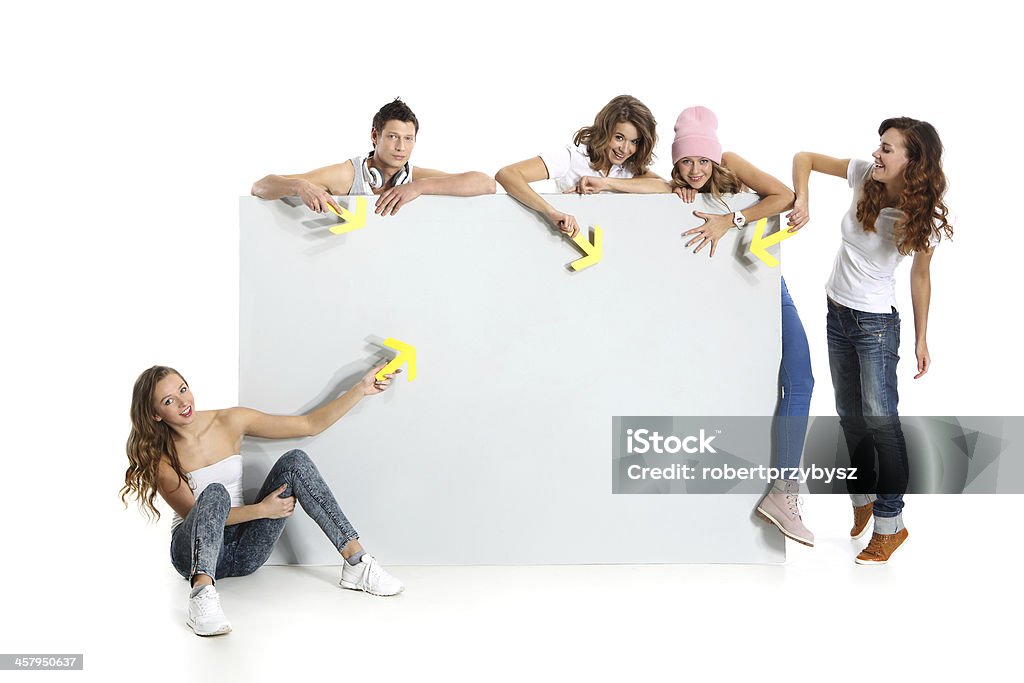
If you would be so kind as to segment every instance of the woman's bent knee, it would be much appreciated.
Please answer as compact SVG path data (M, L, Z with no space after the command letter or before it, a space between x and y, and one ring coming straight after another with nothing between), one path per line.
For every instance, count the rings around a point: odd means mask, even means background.
M311 460L305 452L299 449L294 449L284 454L279 458L278 463L285 466L290 467L300 464L306 464L311 463Z
M200 495L196 500L197 505L201 501L205 503L227 505L230 509L231 500L226 488L222 483L214 482L206 486Z

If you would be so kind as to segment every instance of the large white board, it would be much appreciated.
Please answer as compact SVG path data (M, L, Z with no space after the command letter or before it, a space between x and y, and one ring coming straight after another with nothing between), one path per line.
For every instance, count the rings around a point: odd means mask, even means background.
M616 415L771 415L776 404L780 341L779 274L745 253L752 229L730 232L714 259L689 254L679 233L698 224L692 210L716 211L706 198L687 206L674 196L600 195L547 197L555 206L604 231L603 261L577 273L565 268L580 252L512 198L502 195L472 198L421 197L388 219L371 214L365 227L340 236L328 232L334 221L281 201L241 199L240 403L271 412L291 414L310 409L355 382L381 354L383 338L394 337L417 348L418 378L365 401L319 437L285 442L245 440L246 488L250 497L277 456L297 446L311 454L368 548L391 564L500 564L693 562L773 562L785 559L781 537L752 518L756 498L749 495L612 495L612 417ZM272 562L337 563L337 555L308 517L294 515ZM747 206L757 198L743 194L729 200L732 209Z

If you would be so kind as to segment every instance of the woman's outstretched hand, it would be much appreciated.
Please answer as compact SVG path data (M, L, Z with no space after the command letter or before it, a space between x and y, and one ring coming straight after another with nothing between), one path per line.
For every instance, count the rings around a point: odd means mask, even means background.
M375 375L383 369L387 363L382 363L371 370L361 379L360 383L362 387L364 396L374 395L381 393L389 387L394 376L402 372L400 368L386 375L383 380L377 380Z
M718 241L734 226L730 215L717 215L694 211L694 215L705 220L705 223L701 226L682 233L683 236L696 235L684 246L688 247L700 241L693 253L698 253L710 243L710 250L709 257L714 257Z

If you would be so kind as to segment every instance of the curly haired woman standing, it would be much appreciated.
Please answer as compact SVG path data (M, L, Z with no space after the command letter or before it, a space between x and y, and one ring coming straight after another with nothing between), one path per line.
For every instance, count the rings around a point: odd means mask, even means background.
M879 127L880 144L873 154L874 162L835 158L803 151L794 156L793 176L796 200L788 221L797 230L808 222L808 181L811 170L847 179L854 192L853 201L842 221L842 242L826 287L828 302L827 332L830 366L837 408L853 466L857 468L857 484L850 489L854 507L853 539L864 534L873 515L874 525L871 541L855 560L859 564L884 565L909 536L901 517L909 474L907 448L898 417L897 367L901 325L895 297L895 270L904 257L913 253L910 281L915 327L916 380L929 372L931 361L926 338L931 289L930 269L935 247L943 235L951 239L953 232L943 198L947 183L941 164L943 147L935 128L926 122L904 117L886 119ZM877 482L874 464L876 450L878 459Z

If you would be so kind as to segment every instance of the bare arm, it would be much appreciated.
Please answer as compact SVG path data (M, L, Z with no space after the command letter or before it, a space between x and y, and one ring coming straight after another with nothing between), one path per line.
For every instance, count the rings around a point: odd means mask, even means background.
M601 176L587 176L580 179L575 188L569 189L566 193L590 194L604 191L643 194L672 193L672 188L670 184L652 172L648 172L642 175L631 178L609 178Z
M931 292L930 273L930 263L934 253L934 249L928 252L915 252L911 269L911 296L913 308L915 327L915 349L918 373L913 378L918 379L929 371L931 363L930 356L927 345L927 326Z
M723 156L723 164L736 173L742 183L758 194L762 198L758 202L741 212L748 223L755 222L763 218L777 215L792 208L795 196L793 191L778 179L761 170L739 155L727 151Z
M157 489L159 494L182 519L186 518L195 503L195 497L188 483L177 475L171 466L166 460L162 460L158 468ZM253 505L245 505L231 508L226 521L228 526L256 519L268 517L271 513L264 501Z
M795 193L794 208L787 216L791 232L795 232L805 226L809 221L809 212L808 208L809 198L808 186L811 170L843 178L847 177L850 159L840 159L809 152L799 152L794 156L792 173Z
M292 438L317 435L335 423L357 404L365 396L380 393L389 386L393 374L388 374L384 380L378 382L373 376L385 366L382 364L370 371L354 386L333 400L305 414L295 416L273 415L249 408L237 407L225 411L225 418L232 432L237 435L239 448L241 438L246 435L272 439Z
M737 154L728 152L723 155L722 164L735 173L741 182L759 195L761 199L756 203L740 212L748 223L779 214L793 206L794 193L779 180L758 168ZM706 220L703 225L683 233L684 236L695 235L685 246L698 243L693 253L698 253L702 248L710 243L710 256L714 256L718 242L734 225L732 214L712 214L694 211L695 215Z
M252 186L251 195L272 201L287 196L299 196L310 210L323 213L329 205L340 211L339 207L331 195L346 195L350 192L354 178L354 169L350 160L342 163L321 168L307 173L290 175L269 175L259 180Z
M394 215L404 205L421 195L473 196L495 193L495 180L483 173L474 171L457 174L450 174L432 169L414 168L412 176L416 179L411 182L386 189L377 199L375 212L381 215Z
M503 167L495 176L496 181L501 184L508 194L524 205L540 214L567 236L573 237L580 231L575 217L558 211L531 188L529 183L549 179L548 170L541 157L537 156Z
M495 179L481 172L473 171L456 174L451 174L436 170L423 168L414 168L413 173L414 180L411 185L419 185L421 195L475 196L495 193L496 189Z

